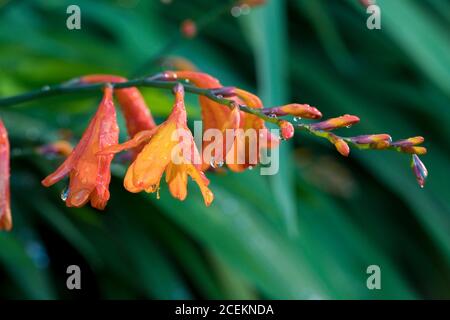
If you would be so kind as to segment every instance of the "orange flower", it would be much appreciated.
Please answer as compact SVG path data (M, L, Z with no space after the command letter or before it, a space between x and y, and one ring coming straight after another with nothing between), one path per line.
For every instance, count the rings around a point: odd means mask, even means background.
M187 126L187 120L184 102L184 90L182 85L178 84L174 89L175 97L175 103L172 111L167 120L155 129L142 132L126 143L121 145L111 147L100 153L115 153L126 149L133 148L149 140L128 169L124 181L124 186L128 191L136 193L142 191L153 193L158 191L162 174L167 173L165 178L172 196L184 201L187 195L187 177L190 176L199 186L203 196L205 204L209 206L215 197L208 187L209 181L201 170L201 160L191 132Z
M240 121L238 118L242 117L243 112L233 112L227 106L219 104L204 96L199 96L199 100L203 122L203 131L204 133L212 129L218 129L222 134L221 140L222 144L221 150L218 154L214 153L211 155L205 152L204 154L202 170L207 170L211 162L220 162L224 160L223 157L231 147L233 141L228 141L225 133L227 129L236 129L239 125ZM219 81L213 77L205 73L190 71L168 71L164 73L165 80L169 80L184 79L188 80L197 86L204 89L213 89L222 87ZM213 141L203 141L203 150Z
M45 178L41 183L47 187L53 185L68 174L70 181L67 195L66 204L69 207L80 207L90 200L93 207L100 209L104 209L110 196L108 189L111 177L110 165L114 155L97 155L98 152L110 146L118 143L119 128L118 128L115 109L112 96L113 91L111 87L104 88L104 95L97 111L83 135L80 141L73 151L60 167L53 173Z
M264 120L252 114L241 112L241 118L240 127L243 131L238 132L233 145L226 157L228 167L233 171L240 172L252 166L257 165L260 161L260 148L271 148L277 146L279 143L279 138L271 134L265 126ZM258 109L263 108L263 105L259 97L244 90L236 88L233 90L240 102L248 107ZM250 135L254 131L256 135Z
M126 121L127 129L130 138L134 137L134 135L141 131L150 130L156 126L155 122L145 101L139 90L135 87L128 88L116 89L115 88L114 93L120 105ZM95 74L81 77L80 79L81 83L93 83L106 82L115 83L126 82L127 79L119 76L102 74Z
M10 158L9 160L10 149L8 137L6 129L0 118L0 230L11 230L12 226L12 220L10 206L10 186L9 182L10 170Z

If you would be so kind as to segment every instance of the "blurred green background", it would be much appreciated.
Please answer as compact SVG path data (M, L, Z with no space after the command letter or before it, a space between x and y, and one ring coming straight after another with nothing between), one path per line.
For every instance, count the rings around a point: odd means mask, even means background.
M208 174L216 200L210 208L205 208L197 187L191 184L186 202L173 199L162 182L160 201L154 195L126 193L121 185L125 166L117 160L111 187L112 196L105 213L88 208L67 209L59 197L65 183L46 189L40 186L40 180L55 169L63 159L32 155L26 150L61 138L61 132L70 130L75 144L100 100L100 93L73 94L38 100L13 107L0 107L0 116L8 127L12 148L12 204L14 227L11 233L0 233L0 298L46 299L123 298L189 299L193 298L296 299L399 299L450 298L450 175L449 165L450 111L450 3L445 0L379 0L382 30L367 30L365 8L356 0L273 0L236 18L229 13L233 1L192 0L42 1L11 1L0 1L0 96L10 96L89 73L152 74L164 69L159 58L178 56L190 60L199 69L218 77L224 85L236 85L259 94L267 107L296 101L317 106L327 118L349 113L361 116L362 122L342 134L389 133L396 139L419 135L425 136L429 153L422 158L431 173L424 189L419 188L409 166L410 156L390 152L352 150L349 159L341 157L330 144L301 133L282 145L280 172L274 176L259 176L259 170L235 173ZM159 122L168 114L172 98L168 92L143 88L148 103ZM177 35L181 22L186 18L206 20L208 26L190 41ZM75 263L82 269L82 291L69 291L66 287L66 268ZM373 264L381 266L382 290L366 289L366 267ZM82 30L66 29L66 7L71 4L80 5ZM188 96L190 120L200 117L196 97ZM220 11L226 12L216 19L211 19ZM127 137L122 129L122 142Z

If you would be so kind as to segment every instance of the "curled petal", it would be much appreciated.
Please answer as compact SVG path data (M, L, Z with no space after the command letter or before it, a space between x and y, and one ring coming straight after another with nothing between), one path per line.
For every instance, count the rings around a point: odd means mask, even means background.
M142 131L138 133L131 139L121 144L112 145L98 152L97 155L102 155L115 154L120 152L138 147L147 142L148 142L155 133L157 131L158 127L157 127L150 130Z

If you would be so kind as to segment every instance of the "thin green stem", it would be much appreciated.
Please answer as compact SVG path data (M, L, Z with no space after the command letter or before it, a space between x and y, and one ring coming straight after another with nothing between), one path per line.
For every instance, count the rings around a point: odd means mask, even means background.
M0 99L0 107L6 107L46 97L69 93L95 91L101 90L107 83L83 84L78 83L74 80L59 85L49 86L45 86L40 89L23 94ZM118 89L132 87L150 87L171 90L179 81L162 81L160 75L155 76L135 79L124 82L110 84L112 87ZM204 89L194 86L186 84L182 81L180 81L184 86L185 91L190 93L204 96L220 104L228 106L230 108L234 107L235 103L231 100L222 97L213 93L213 89ZM269 117L257 109L253 109L244 105L239 105L240 110L254 115L266 121L277 124L280 123L278 119Z

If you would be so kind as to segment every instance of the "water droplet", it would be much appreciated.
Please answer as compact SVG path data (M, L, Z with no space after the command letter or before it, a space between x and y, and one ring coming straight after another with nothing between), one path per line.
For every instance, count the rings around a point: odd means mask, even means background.
M238 6L234 6L231 10L231 14L232 16L237 18L238 17L241 15L241 11L242 11L240 7Z
M160 187L158 187L156 191L157 192L156 197L159 201L160 197Z
M188 79L183 80L187 83L190 83L190 80Z
M49 91L50 90L50 86L46 85L47 86L44 86L40 89L43 91Z
M423 183L422 185L421 183L420 188L422 188L423 190L424 186Z
M269 118L276 118L278 117L274 114L269 114L269 116L268 114Z
M297 122L301 120L303 118L299 117L294 117L293 120L295 122Z
M68 197L69 191L69 186L66 186L61 192L61 200L66 201Z
M240 7L241 9L241 14L244 15L248 15L250 13L251 9L249 5L245 4L244 4Z
M210 165L212 168L216 168L216 163L214 157L211 157L210 161Z
M249 170L253 170L253 166L249 166L248 168Z
M217 95L217 98L222 99L223 97L223 95Z
M352 125L348 125L344 127L349 128L352 127L350 126Z
M222 167L224 165L224 161L219 161L217 162L216 163L217 168L218 167Z

